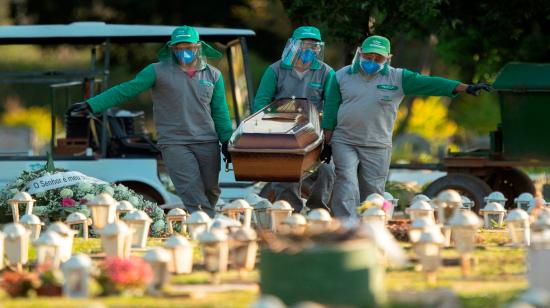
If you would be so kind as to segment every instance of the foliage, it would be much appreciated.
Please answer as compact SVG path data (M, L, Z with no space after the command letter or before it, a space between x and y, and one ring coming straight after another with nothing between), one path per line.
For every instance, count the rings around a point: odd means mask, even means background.
M38 145L43 145L49 142L52 132L50 111L48 108L39 106L33 106L26 108L20 107L18 99L12 97L8 99L6 106L11 106L10 108L6 108L6 112L1 115L0 120L0 124L8 126L22 126L32 128L38 140L37 141ZM56 127L61 127L61 121L56 118Z
M550 34L546 29L550 12L550 3L544 0L495 2L483 1L473 2L453 0L449 1L396 0L336 1L324 1L304 0L296 1L282 0L285 8L294 23L307 23L321 27L329 36L342 42L349 48L358 45L366 36L376 34L392 37L397 34L424 39L433 34L438 39L437 50L445 63L459 66L464 80L492 80L499 68L508 61L548 61Z
M541 62L549 61L550 43L550 34L547 30L550 13L550 2L542 0L526 1L513 0L500 2L488 1L469 2L461 1L446 1L440 2L437 8L438 14L429 20L439 40L437 47L438 53L446 63L460 65L464 75L475 81L482 80L492 80L500 68L509 61L518 61Z
M457 124L448 118L448 110L443 98L439 97L427 97L423 98L419 97L414 99L412 107L412 114L405 132L410 133L415 133L429 140L439 143L445 142L457 132ZM397 123L401 121L405 115L405 111L403 107L398 110Z
M100 267L100 274L98 278L98 281L103 290L103 295L114 295L127 294L138 295L143 294L144 289L153 277L153 272L151 266L141 258L135 257L131 257L129 260L113 257L104 260Z
M485 94L477 97L467 96L462 96L460 100L453 101L453 102L449 107L449 118L454 121L459 125L457 133L464 136L466 131L475 133L479 135L486 135L490 132L496 130L498 123L500 123L500 109L496 94Z
M108 193L116 200L120 201L125 200L129 201L135 208L145 211L153 220L151 234L154 236L160 236L165 230L164 211L158 207L155 203L144 199L142 195L138 194L125 186L120 184L95 184L83 182L76 185L68 186L37 193L33 196L36 200L33 210L33 214L39 216L41 220L47 222L64 221L68 215L74 212L81 212L89 217L90 213L86 205L90 201L99 193ZM25 171L14 181L6 185L4 189L0 190L0 208L3 216L0 216L0 221L11 221L11 209L7 206L7 201L20 191L26 191L30 181L49 174L45 169L34 171ZM65 170L57 169L57 173Z

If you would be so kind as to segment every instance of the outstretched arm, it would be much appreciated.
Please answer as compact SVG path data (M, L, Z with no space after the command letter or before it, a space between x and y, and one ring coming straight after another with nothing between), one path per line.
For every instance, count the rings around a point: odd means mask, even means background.
M152 63L137 74L134 79L120 84L109 89L87 100L89 106L93 112L99 112L122 103L151 88L155 84L156 78L156 74Z
M480 90L490 91L491 89L489 85L485 84L468 85L455 80L446 79L446 78L422 75L403 68L402 84L405 95L424 96L454 96L458 93L465 92L472 95L478 95Z

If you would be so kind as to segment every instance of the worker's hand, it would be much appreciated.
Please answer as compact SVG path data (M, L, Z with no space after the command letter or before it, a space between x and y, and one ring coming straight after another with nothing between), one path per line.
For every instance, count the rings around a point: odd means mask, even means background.
M70 116L71 115L75 113L79 114L83 114L92 113L92 111L89 105L86 101L81 101L83 102L77 102L70 106L66 113Z
M225 159L224 159L226 163L231 163L231 155L229 151L228 150L228 141L222 143L221 150L222 153Z
M468 85L465 91L467 93L471 95L478 96L480 91L483 90L490 92L492 89L490 85L485 83L482 83L478 84Z
M323 146L322 153L321 151L320 158L321 162L330 163L332 155L332 148L330 144L325 143Z

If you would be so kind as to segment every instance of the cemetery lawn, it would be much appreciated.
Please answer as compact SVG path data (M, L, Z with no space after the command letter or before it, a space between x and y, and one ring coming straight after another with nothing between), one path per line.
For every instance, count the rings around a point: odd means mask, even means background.
M454 292L463 307L498 307L510 301L527 288L525 254L522 249L506 247L507 235L504 231L481 231L480 236L480 246L473 255L478 260L469 277L463 279L458 265L445 266L439 270L437 284L431 286L426 283L423 274L414 270L414 265L399 269L388 269L386 276L386 288L391 301L387 307L419 307L426 306L414 299L425 299L429 295L410 296L409 291L445 290ZM101 304L111 307L247 307L257 298L257 291L238 291L211 293L182 291L183 286L207 284L211 276L207 272L199 271L189 275L172 276L172 286L167 288L165 297L145 297L141 298L117 297L96 298L87 300L72 300L61 298L32 298L10 299L0 294L0 302L3 307L80 307ZM259 272L247 273L242 281L236 271L229 271L221 276L222 283L242 282L250 284L259 280ZM85 242L80 239L75 239L75 251L93 254L100 251L100 242L96 239L91 239ZM442 252L447 263L456 263L457 253L454 249L447 249ZM161 246L161 239L150 239L147 246ZM408 254L412 254L409 244L402 244ZM30 259L34 259L34 251L30 252Z

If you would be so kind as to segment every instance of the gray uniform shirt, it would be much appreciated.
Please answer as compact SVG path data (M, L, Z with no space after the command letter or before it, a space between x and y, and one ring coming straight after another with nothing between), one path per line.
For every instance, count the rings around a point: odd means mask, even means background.
M319 69L311 69L304 74L301 79L294 69L281 67L281 62L280 60L270 65L277 77L277 86L274 99L278 99L287 97L306 98L317 107L320 112L323 110L323 94L326 80L331 70L331 67L321 61Z
M333 133L332 141L361 146L382 147L392 147L392 133L397 115L398 107L404 97L402 82L403 69L389 67L385 74L378 73L373 79L368 80L360 73L348 74L350 66L346 66L336 72L336 78L339 84L342 100L337 115L337 125Z
M158 144L187 144L213 142L218 142L218 137L211 114L211 102L215 84L219 79L221 74L219 70L209 65L205 69L198 71L190 78L180 67L169 61L163 61L154 64L156 79L152 92L154 119L158 136Z

